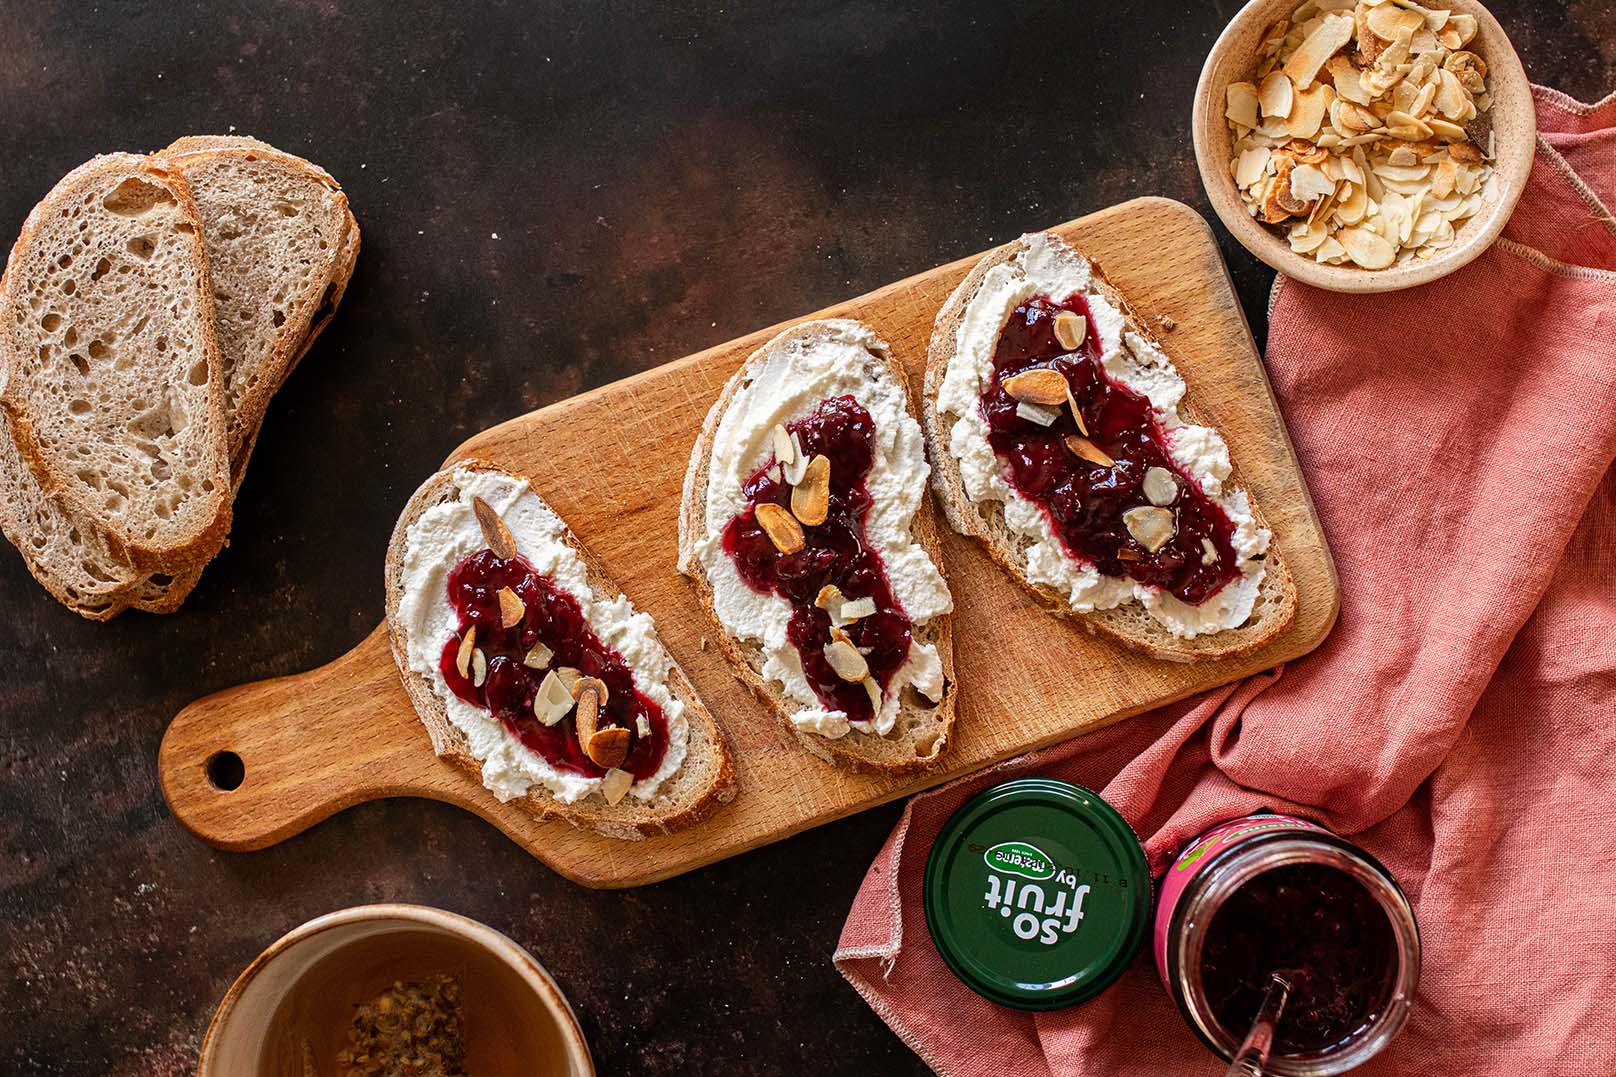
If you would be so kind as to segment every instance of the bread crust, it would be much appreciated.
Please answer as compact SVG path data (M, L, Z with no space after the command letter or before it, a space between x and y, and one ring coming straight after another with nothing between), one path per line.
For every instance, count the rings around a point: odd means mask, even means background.
M698 788L662 810L627 797L614 807L591 795L572 805L562 804L544 791L532 791L509 802L542 819L554 818L616 839L633 840L682 829L707 817L734 797L734 769L722 730L678 663L670 658L669 687L675 697L684 702L690 737L685 765L667 780L673 783L690 768L702 763L708 771ZM463 735L450 721L443 701L436 695L428 678L409 667L407 660L407 641L396 612L404 594L402 569L408 546L408 527L428 509L454 491L453 474L459 468L500 472L527 483L526 477L481 459L456 461L428 478L415 492L397 522L388 549L385 572L387 626L391 651L407 694L430 737L436 754L482 785L482 764L469 752ZM588 549L567 528L563 540L584 562L592 594L616 595L622 593Z
M922 403L922 427L932 465L932 490L945 517L955 530L978 541L994 560L1044 608L1053 614L1076 621L1093 634L1166 661L1192 662L1244 656L1270 643L1293 620L1297 599L1295 584L1275 537L1269 544L1259 606L1265 613L1254 623L1191 639L1180 638L1167 631L1140 631L1126 615L1134 601L1113 609L1081 613L1072 609L1065 596L1055 589L1027 579L1021 545L1008 542L993 531L993 517L1003 512L999 502L974 503L965 489L958 464L947 446L949 429L935 403L947 367L955 352L959 324L990 270L1028 249L1025 236L985 254L938 311L928 351ZM1166 349L1106 277L1101 267L1091 262L1094 286L1119 309L1131 329L1166 353ZM1227 484L1247 491L1255 520L1270 532L1258 502L1235 469ZM1196 422L1193 384L1189 384L1178 410L1188 424Z
M944 674L944 696L935 708L935 738L927 752L900 755L895 749L903 740L852 730L840 738L829 739L797 729L791 720L792 710L780 689L761 676L756 648L742 643L727 630L717 615L711 583L694 551L695 543L705 534L705 506L713 445L718 425L755 362L772 349L824 331L824 327L843 320L805 322L781 332L753 353L726 383L709 412L693 448L683 488L679 521L679 570L689 578L710 623L717 629L718 644L737 677L785 726L808 752L827 762L858 770L896 775L930 769L947 751L956 714L956 691L951 613L939 616L926 626L927 635L916 634L917 639L936 644ZM911 527L914 537L947 581L939 535L929 498L922 498ZM884 342L877 341L880 351L871 353L904 391L911 417L914 405L905 373Z
M0 282L0 310L10 311L18 301L19 281L12 271L60 205L77 194L79 183L92 182L104 174L140 178L170 193L192 226L188 240L197 288L194 298L199 342L209 371L208 414L215 471L211 515L189 538L165 546L136 540L124 526L108 519L74 488L61 481L37 438L18 380L19 368L9 325L0 336L0 367L5 371L0 389L0 407L6 410L17 451L39 484L46 499L98 535L113 561L139 571L157 571L207 563L222 547L232 522L220 354L215 333L215 311L202 232L201 216L187 181L160 161L125 153L96 156L63 177L30 213L10 253L7 270Z

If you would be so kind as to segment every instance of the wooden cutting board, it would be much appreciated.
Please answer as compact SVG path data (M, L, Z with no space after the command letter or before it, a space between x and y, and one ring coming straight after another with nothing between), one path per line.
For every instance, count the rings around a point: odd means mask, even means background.
M399 682L382 626L342 658L312 671L223 691L193 703L174 719L159 750L163 793L177 818L200 837L224 849L249 850L275 843L350 805L383 797L420 796L453 803L481 815L559 873L590 887L650 884L1264 669L1314 649L1329 631L1339 606L1335 572L1290 443L1211 232L1193 209L1154 197L1131 201L1054 229L1097 260L1143 318L1150 318L1188 383L1197 411L1224 432L1239 470L1254 489L1296 579L1301 602L1292 626L1251 657L1192 666L1163 663L1121 650L1043 612L972 543L949 533L943 551L957 610L955 641L960 698L954 745L935 771L901 780L842 772L811 757L729 672L688 583L676 571L676 512L690 448L723 383L749 354L781 328L773 327L501 424L469 440L451 457L478 456L528 474L639 608L653 614L661 635L725 729L739 775L736 799L694 829L631 844L607 839L555 822L541 824L435 757ZM891 344L918 386L935 313L976 257L909 278L814 315L860 318Z

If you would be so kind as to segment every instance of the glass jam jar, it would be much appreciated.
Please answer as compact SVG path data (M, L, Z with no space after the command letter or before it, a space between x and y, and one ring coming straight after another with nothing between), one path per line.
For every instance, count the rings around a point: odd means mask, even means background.
M1266 1072L1289 1077L1316 1077L1348 1071L1383 1050L1404 1026L1420 973L1420 938L1412 908L1394 878L1374 858L1321 826L1299 818L1263 813L1228 821L1202 834L1182 850L1163 880L1155 917L1154 944L1157 970L1192 1031L1223 1059L1231 1059L1256 1015L1271 974L1279 971L1292 985Z

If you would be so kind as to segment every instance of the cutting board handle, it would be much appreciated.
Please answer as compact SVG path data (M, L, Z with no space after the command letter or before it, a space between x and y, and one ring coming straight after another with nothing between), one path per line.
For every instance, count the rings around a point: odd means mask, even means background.
M178 820L199 837L220 848L245 851L271 845L355 803L396 795L443 797L441 779L432 789L433 772L441 768L399 682L382 625L354 649L330 663L307 672L227 689L189 704L170 724L158 753L158 775L166 800ZM410 734L377 728L402 722L414 727Z

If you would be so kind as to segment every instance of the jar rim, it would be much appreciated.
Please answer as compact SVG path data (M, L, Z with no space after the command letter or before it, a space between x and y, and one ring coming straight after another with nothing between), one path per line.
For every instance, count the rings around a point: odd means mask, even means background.
M1406 1024L1419 979L1421 946L1417 922L1411 905L1391 874L1376 859L1327 831L1304 835L1278 832L1227 851L1182 895L1174 914L1168 960L1179 1008L1198 1037L1225 1060L1231 1059L1239 1046L1239 1036L1224 1029L1212 1013L1198 974L1207 930L1221 905L1246 882L1268 871L1295 864L1322 864L1342 871L1363 885L1389 918L1397 960L1389 999L1376 1020L1358 1037L1328 1051L1304 1055L1274 1055L1265 1071L1280 1077L1328 1077L1353 1069L1384 1049ZM1191 906L1197 911L1193 919L1182 922Z

